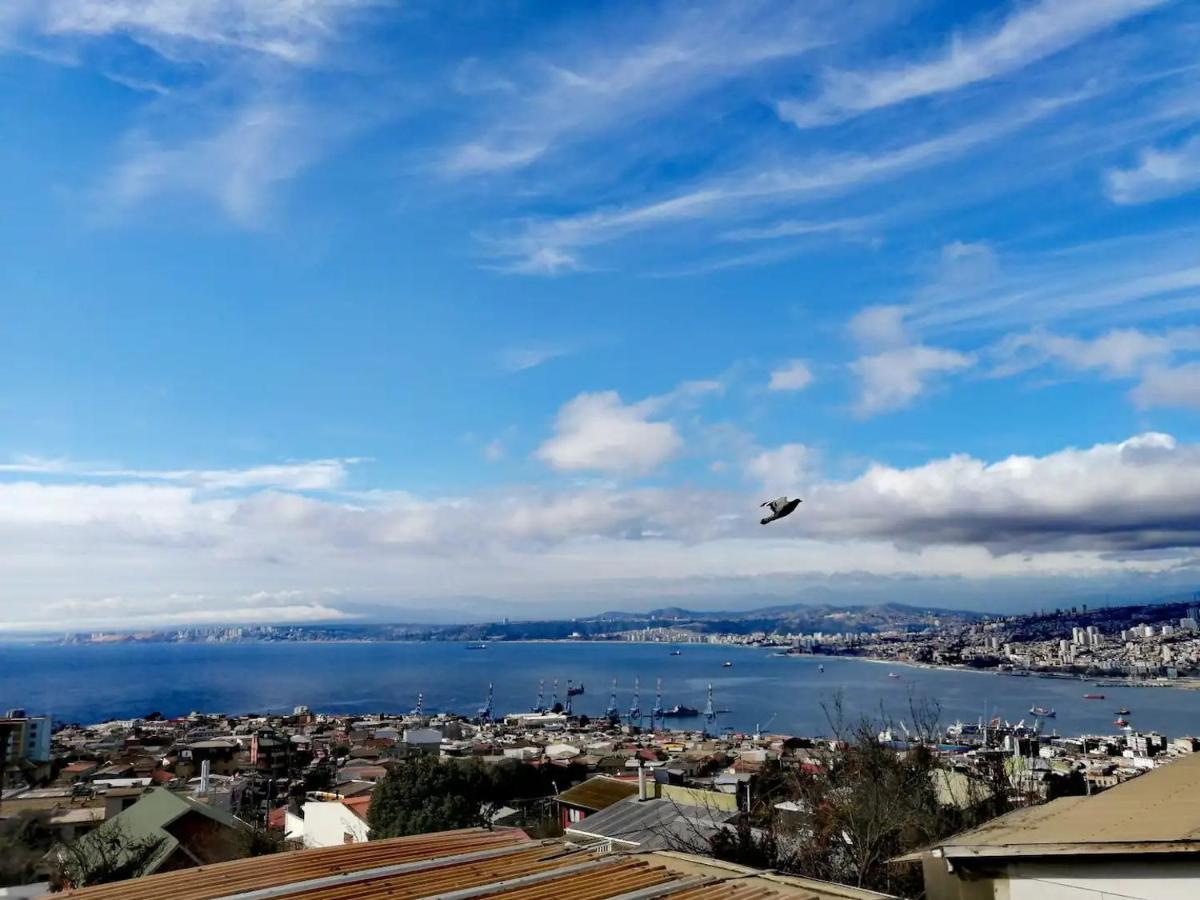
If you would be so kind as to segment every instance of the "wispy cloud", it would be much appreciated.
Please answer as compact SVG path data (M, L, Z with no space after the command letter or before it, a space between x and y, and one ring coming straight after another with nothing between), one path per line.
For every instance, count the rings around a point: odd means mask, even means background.
M1105 182L1108 195L1114 202L1121 204L1144 203L1193 191L1200 188L1200 135L1196 135L1174 147L1161 149L1149 148L1141 153L1137 164L1133 167L1109 169L1105 174Z
M252 103L231 115L214 131L176 139L153 136L145 131L127 138L122 161L99 191L105 207L121 213L149 201L171 195L196 196L213 202L230 220L244 227L260 227L267 218L274 188L294 178L320 155L331 136L311 111L297 106L264 101Z
M989 352L998 360L992 374L1006 376L1051 363L1082 371L1096 371L1109 378L1131 378L1149 365L1166 361L1176 353L1200 350L1200 328L1181 328L1155 333L1130 328L1114 329L1092 338L1054 334L1041 329L1006 336Z
M66 460L23 457L8 463L0 463L0 473L108 481L172 483L207 490L221 490L251 488L275 488L293 490L330 490L343 486L351 465L363 461L357 458L325 459L256 466L239 469L204 469L156 470L87 465Z
M864 112L959 89L972 84L1002 76L1058 52L1111 25L1164 4L1167 0L1043 0L1017 9L998 28L967 36L956 35L944 50L926 61L900 64L867 72L832 72L826 76L823 92L813 101L784 101L777 105L780 116L800 127L820 125Z
M1200 267L1196 263L1194 231L1187 229L1125 235L1117 238L1026 253L1003 253L988 279L960 282L955 289L930 291L905 306L906 320L924 333L1002 330L1055 323L1069 323L1095 329L1120 318L1132 322L1151 319L1164 313L1161 304L1180 302L1185 309L1200 289Z
M0 42L32 52L62 49L64 64L87 66L94 57L99 75L149 96L134 127L125 134L116 165L93 194L106 217L163 197L186 195L211 201L226 218L241 227L260 227L266 219L274 190L293 179L357 126L359 114L352 103L315 104L306 96L309 74L332 66L331 52L360 13L378 5L374 0L22 0L13 0L0 13ZM132 41L155 55L111 53L113 42Z
M1038 100L999 116L930 138L869 154L839 154L820 156L714 177L692 186L689 190L646 203L518 223L508 234L492 237L487 244L496 255L511 258L511 266L538 272L542 256L575 258L573 254L581 248L613 241L631 234L669 225L740 218L784 203L828 197L952 159L1030 125L1090 96L1086 92ZM838 220L828 230L844 228L844 220Z
M310 64L316 61L339 25L352 11L373 5L376 0L9 0L0 16L0 29L30 37L66 39L122 35L142 44L170 59L210 54L214 48L248 51L295 64Z
M448 150L440 168L450 176L478 175L524 168L567 144L596 134L626 128L656 116L758 66L798 56L829 38L827 3L803 9L750 0L746 3L691 6L668 4L661 15L652 16L643 11L627 17L616 31L606 24L584 38L569 36L544 56L508 60L501 71L474 59L455 73L455 87L469 95L485 95L495 104L486 110L479 131Z
M518 372L537 367L554 359L562 357L572 353L574 348L567 344L531 344L506 348L497 355L497 364L503 369L513 372Z

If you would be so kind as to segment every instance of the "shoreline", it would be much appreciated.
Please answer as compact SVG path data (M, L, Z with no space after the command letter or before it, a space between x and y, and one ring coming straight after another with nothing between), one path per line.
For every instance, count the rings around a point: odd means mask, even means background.
M1076 681L1117 688L1170 688L1182 690L1200 690L1200 676L1190 676L1173 679L1125 680L1114 676L1047 672L1028 670L1003 670L946 664L922 663L878 657L838 654L806 653L807 654L788 654L794 656L833 659L852 659L875 664L934 671L963 672L1021 678L1033 678L1060 681Z

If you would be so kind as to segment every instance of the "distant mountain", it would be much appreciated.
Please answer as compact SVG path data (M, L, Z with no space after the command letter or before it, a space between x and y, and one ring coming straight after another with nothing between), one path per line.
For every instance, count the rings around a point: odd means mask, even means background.
M578 620L585 631L603 624L611 627L615 624L628 629L669 626L705 633L748 633L760 631L805 632L819 631L829 633L888 630L893 628L931 626L942 624L968 624L985 618L981 613L890 603L862 606L847 606L796 603L745 610L695 610L678 607L668 607L642 612L611 611Z

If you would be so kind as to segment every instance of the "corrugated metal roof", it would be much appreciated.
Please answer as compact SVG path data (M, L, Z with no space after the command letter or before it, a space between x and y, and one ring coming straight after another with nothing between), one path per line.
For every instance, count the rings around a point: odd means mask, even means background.
M638 793L638 787L636 782L623 781L600 775L591 778L561 793L558 798L559 802L594 811L600 811L626 798Z
M1200 787L1200 753L1168 764L1092 797L1065 797L1043 805L1021 809L992 820L975 829L948 838L939 845L944 855L988 856L1131 852L1200 852L1200 805L1195 798Z
M646 892L686 900L888 900L885 895L766 873L679 853L598 853L572 848L560 841L532 841L517 829L468 830L301 851L175 872L61 894L64 900L351 900L418 900L422 898L510 900L611 900Z
M670 799L655 799L640 801L635 798L628 798L566 828L568 837L599 838L614 840L643 850L691 847L708 839L725 823L736 816L736 810L723 810L709 807L687 806Z

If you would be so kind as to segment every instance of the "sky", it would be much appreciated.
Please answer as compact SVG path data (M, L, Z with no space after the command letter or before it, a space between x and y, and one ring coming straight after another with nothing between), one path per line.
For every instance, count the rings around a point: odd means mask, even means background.
M997 611L1164 596L1200 587L1200 7L1164 0L589 3L396 0L7 0L0 8L0 305L0 630L20 631L265 622L445 621L562 616L669 605L733 609L788 602L897 602ZM763 528L759 503L783 494L805 499L793 516Z

